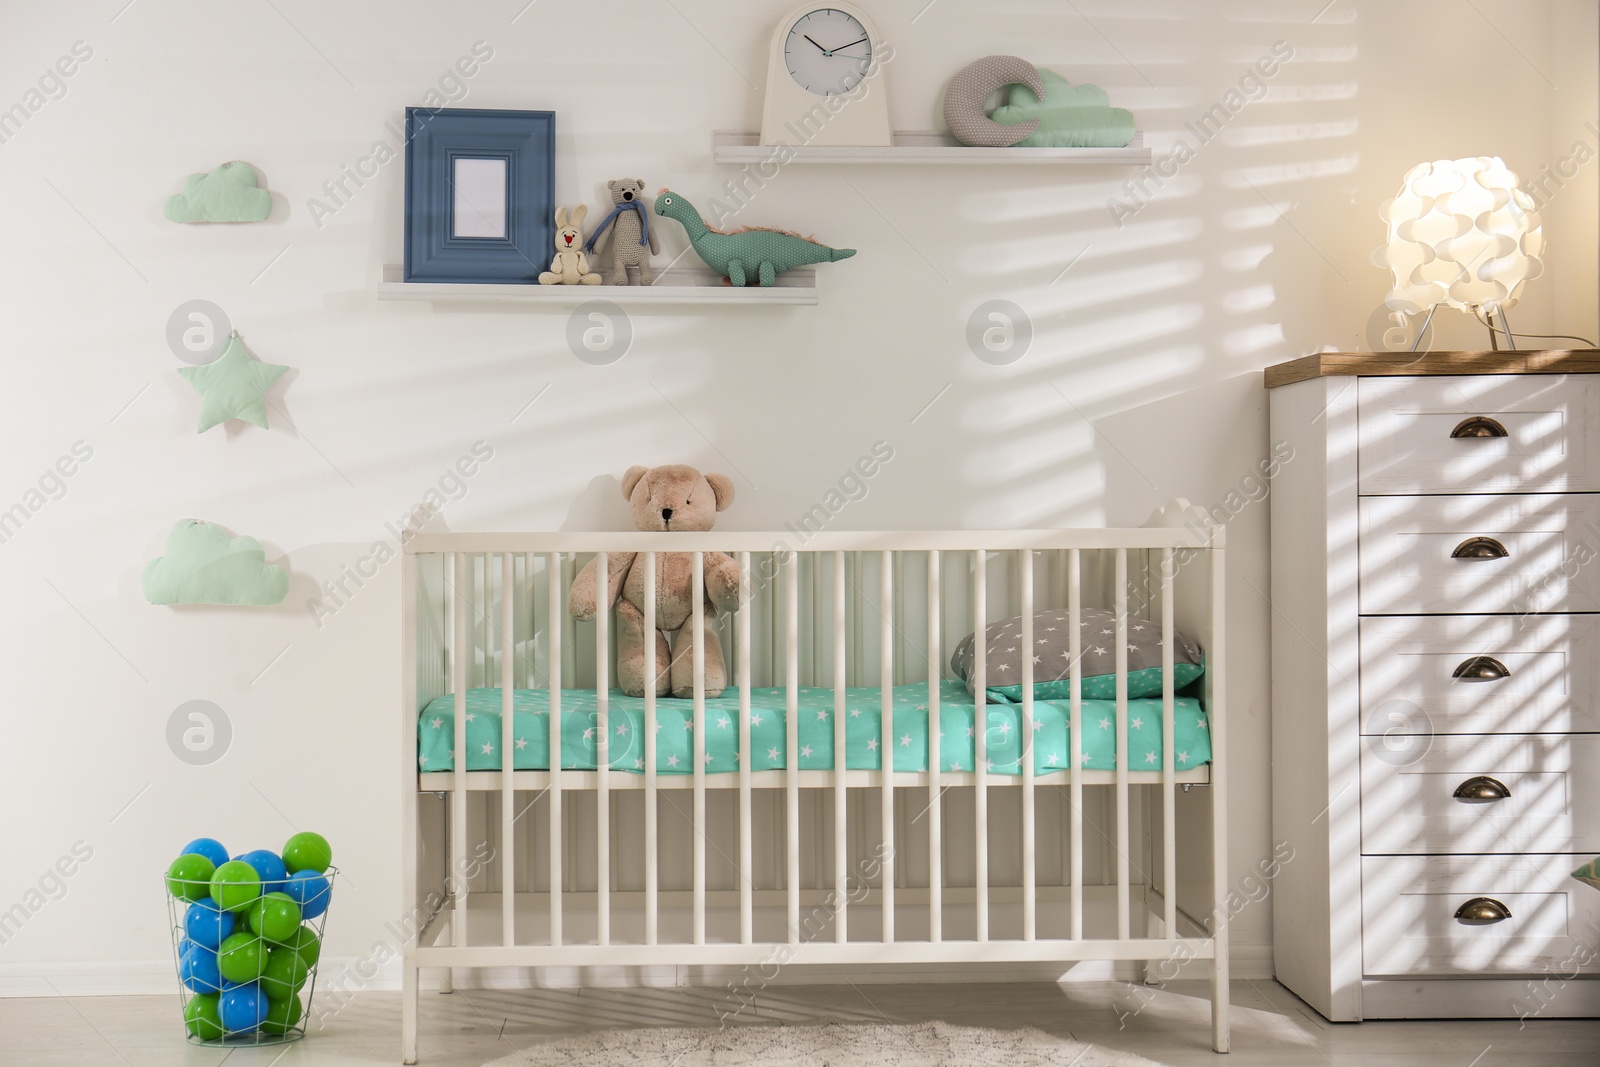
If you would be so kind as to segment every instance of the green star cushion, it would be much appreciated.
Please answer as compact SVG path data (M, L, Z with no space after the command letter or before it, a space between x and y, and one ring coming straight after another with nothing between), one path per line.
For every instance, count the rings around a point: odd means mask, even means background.
M179 369L178 373L194 387L201 397L198 432L202 433L220 423L230 419L242 419L263 428L268 426L264 394L289 367L257 361L250 357L236 331L221 355L209 364Z
M1572 877L1600 890L1600 856L1573 872Z
M918 682L893 689L894 770L911 772L928 770L928 686ZM798 691L799 768L803 770L831 769L834 757L834 690L804 687ZM947 679L940 685L941 769L948 771L974 770L974 707L961 682ZM513 690L514 768L522 770L549 769L549 691ZM846 689L846 768L881 770L881 692L877 689ZM752 771L786 768L786 690L770 688L751 690ZM466 696L468 770L499 770L501 759L501 695L499 689L471 689ZM562 690L562 767L569 769L595 769L597 694L591 690ZM657 770L662 773L693 773L693 701L657 698ZM738 692L732 688L705 703L707 771L714 773L738 770ZM610 692L610 767L643 773L643 699ZM432 700L419 715L419 768L425 772L453 770L454 698L449 695ZM1068 760L1069 704L1065 701L1035 701L1035 772L1045 774L1065 770ZM1020 775L1021 706L1008 704L985 705L987 752L994 774ZM1131 769L1162 769L1161 700L1128 701L1129 748ZM1115 702L1082 701L1084 769L1115 769ZM1175 767L1188 770L1211 760L1207 720L1197 700L1182 697L1175 702Z

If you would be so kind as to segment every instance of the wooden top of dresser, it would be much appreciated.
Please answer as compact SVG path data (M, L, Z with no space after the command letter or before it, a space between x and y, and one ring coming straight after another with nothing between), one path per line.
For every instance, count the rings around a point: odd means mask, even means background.
M1600 349L1573 349L1568 350L1435 351L1431 352L1329 352L1315 354L1268 367L1264 372L1264 386L1269 389L1321 377L1340 376L1426 376L1482 374L1600 373Z

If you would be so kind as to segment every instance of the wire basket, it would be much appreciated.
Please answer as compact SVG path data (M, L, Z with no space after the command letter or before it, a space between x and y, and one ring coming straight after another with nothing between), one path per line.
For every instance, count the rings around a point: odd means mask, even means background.
M325 927L338 870L331 866L319 876L327 880L326 890L303 893L306 912L322 904L314 918L301 918L290 933L292 913L267 896L289 880L263 885L264 893L249 906L233 912L219 910L209 896L192 902L167 892L171 879L163 875L163 895L167 898L172 944L179 978L182 1015L188 1043L227 1047L275 1045L302 1039L310 1016ZM247 981L231 981L223 972L242 978L254 972L256 977ZM258 922L266 932L253 928Z

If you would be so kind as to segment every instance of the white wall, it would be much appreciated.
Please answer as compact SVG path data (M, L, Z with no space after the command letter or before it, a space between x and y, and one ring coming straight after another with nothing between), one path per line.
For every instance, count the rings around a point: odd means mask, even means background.
M1172 494L1221 506L1268 451L1261 367L1323 347L1362 348L1387 280L1367 259L1383 233L1376 208L1421 159L1496 152L1527 176L1595 139L1595 8L1583 2L1363 2L1283 2L870 3L898 52L887 78L896 127L929 128L943 79L976 55L1008 51L1108 88L1162 156L1279 39L1296 58L1122 229L1107 210L1136 170L790 168L760 191L738 221L799 227L861 254L822 271L820 307L635 314L633 351L611 368L581 364L565 348L565 314L380 304L373 295L382 264L400 259L402 163L391 163L319 228L307 204L481 40L495 53L470 82L465 106L550 108L558 113L558 199L597 204L604 179L631 175L707 199L735 174L709 162L710 130L755 127L769 30L788 3L405 3L135 4L116 2L12 6L0 34L1 108L81 39L94 53L0 150L6 388L0 391L0 508L11 505L80 439L94 457L0 549L5 678L0 909L12 906L80 839L94 855L0 950L0 989L130 988L165 965L159 870L184 839L210 832L241 848L278 844L295 826L325 832L347 874L329 956L365 954L396 915L399 771L398 568L392 564L319 629L305 604L481 438L496 454L444 516L450 529L611 528L627 521L613 478L631 463L688 462L733 474L740 496L726 526L775 529L808 509L875 439L891 441L896 456L839 529L1134 524ZM1241 876L1269 854L1267 508L1250 502L1231 523L1233 866ZM294 573L289 602L268 610L160 609L141 601L137 576L173 521L192 515L259 537ZM168 314L193 297L222 304L258 358L294 367L274 393L273 427L193 432L196 402L163 338ZM1552 269L1514 313L1518 329L1592 334L1596 328L1596 168L1590 163L1547 209ZM184 228L162 220L161 204L187 174L237 157L257 166L279 203L269 224ZM964 347L966 315L996 296L1027 308L1037 333L1027 358L1004 369L980 363ZM232 720L232 750L213 766L188 767L167 750L167 717L189 699L215 700ZM1260 974L1268 955L1269 904L1236 920L1241 965ZM1445 314L1440 343L1482 346L1482 331Z

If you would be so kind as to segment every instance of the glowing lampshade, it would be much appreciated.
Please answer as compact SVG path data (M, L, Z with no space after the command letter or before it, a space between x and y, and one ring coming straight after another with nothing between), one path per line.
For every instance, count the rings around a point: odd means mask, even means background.
M1484 309L1491 313L1516 305L1526 282L1542 274L1543 237L1540 216L1530 196L1519 188L1519 179L1499 157L1474 157L1419 164L1408 172L1398 195L1384 204L1379 214L1388 224L1388 244L1378 252L1378 261L1394 273L1394 286L1386 302L1391 309L1415 314L1445 303L1463 310Z

